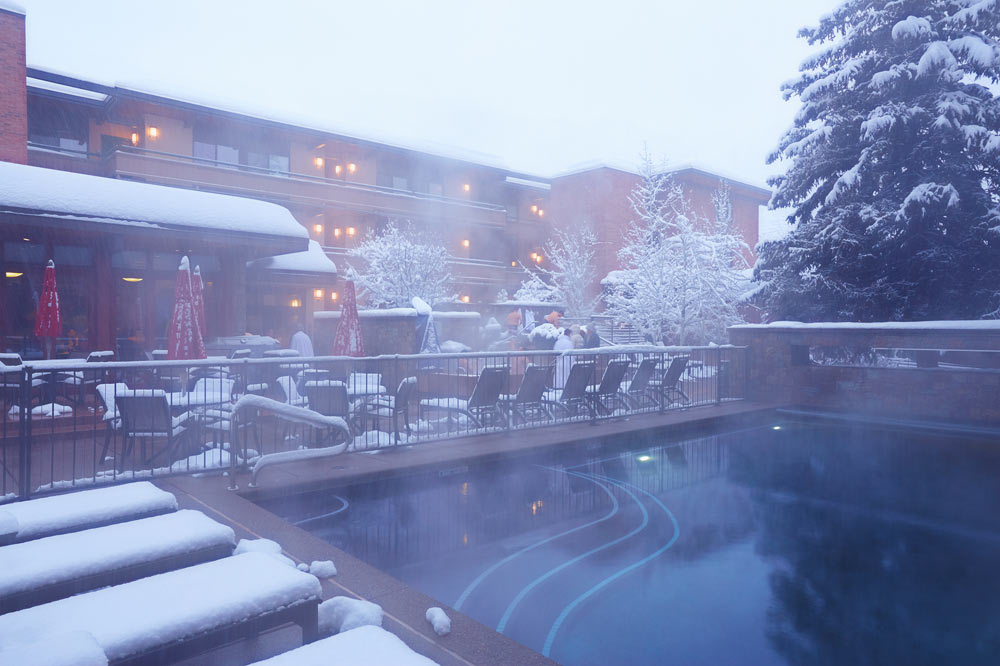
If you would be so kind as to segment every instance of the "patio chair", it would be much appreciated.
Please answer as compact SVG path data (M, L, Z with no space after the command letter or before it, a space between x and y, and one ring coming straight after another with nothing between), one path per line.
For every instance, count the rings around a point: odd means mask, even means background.
M391 418L393 431L396 445L400 440L400 434L398 422L398 417L402 414L407 437L412 433L409 418L409 406L417 386L417 377L407 377L401 380L395 395L379 395L368 404L368 414L376 421L380 418Z
M285 375L277 378L276 382L279 392L278 400L285 403L293 406L304 407L307 405L307 398L299 393L295 380L291 376Z
M0 353L0 389L3 395L5 413L11 405L19 403L20 399L23 360L18 353ZM43 378L33 375L31 383L28 408L40 397L46 382Z
M103 463L115 432L119 431L121 427L121 419L116 404L116 397L128 394L130 390L125 383L119 382L112 384L99 384L95 387L95 391L104 409L102 420L106 425L105 434L105 442L98 463Z
M588 387L587 398L591 405L594 413L602 411L606 414L611 414L616 406L624 405L624 397L621 391L621 385L630 363L628 360L614 360L609 362L602 377L601 381L597 387Z
M65 398L76 405L83 405L88 390L92 389L102 382L105 374L104 370L77 370L69 373L68 377L60 380ZM85 363L109 362L114 360L114 351L95 351L88 354Z
M554 370L554 365L539 366L530 364L525 367L523 378L515 395L502 395L500 401L513 425L517 424L519 417L522 423L528 423L533 416L551 419L553 414L543 400L547 385L551 382Z
M308 404L309 409L325 416L336 416L342 418L348 424L350 437L356 436L362 429L362 424L358 423L357 410L350 400L345 382L332 380L306 381L303 388Z
M581 407L586 408L589 412L591 408L587 398L587 390L596 370L596 361L591 361L575 362L571 367L562 389L550 389L546 391L543 401L546 405L552 408L554 413L556 409L561 410L567 417L577 415Z
M483 427L488 421L501 419L503 415L499 407L500 394L508 386L509 369L506 367L486 367L482 371L468 399L453 397L421 399L418 404L421 410L426 409L445 412L450 420L454 415L459 414L466 416L476 428Z
M650 381L651 390L655 392L662 398L664 406L673 402L679 402L686 405L691 403L691 399L678 385L681 376L687 367L688 357L675 357L659 380Z
M650 406L649 385L656 371L657 361L653 359L647 358L642 360L623 392L625 400L630 409L636 410Z
M125 460L133 450L136 440L140 439L143 452L143 462L149 464L162 455L170 456L172 452L181 447L191 435L189 424L190 412L185 412L179 416L172 416L166 395L162 390L135 390L126 395L120 395L114 400L122 421L123 450L120 469L124 470ZM158 453L153 452L153 443L158 439L166 440L166 447ZM147 442L150 446L150 456L145 455Z
M229 354L228 358L231 360L240 360L250 358L252 355L252 350L248 348L238 348L240 349L235 349Z

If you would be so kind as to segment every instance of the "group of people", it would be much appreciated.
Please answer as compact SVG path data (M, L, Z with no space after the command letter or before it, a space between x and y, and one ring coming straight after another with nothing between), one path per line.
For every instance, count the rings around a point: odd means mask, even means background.
M582 327L577 324L564 327L561 334L555 343L553 349L557 351L562 351L583 348L595 348L600 347L600 339L595 322L590 322L586 327Z

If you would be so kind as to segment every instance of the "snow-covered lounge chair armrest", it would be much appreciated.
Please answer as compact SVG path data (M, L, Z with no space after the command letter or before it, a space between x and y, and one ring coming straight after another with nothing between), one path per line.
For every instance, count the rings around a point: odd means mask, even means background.
M399 666L436 666L436 663L414 651L395 635L381 627L366 625L349 630L284 653L250 666L322 666L338 664L373 664Z

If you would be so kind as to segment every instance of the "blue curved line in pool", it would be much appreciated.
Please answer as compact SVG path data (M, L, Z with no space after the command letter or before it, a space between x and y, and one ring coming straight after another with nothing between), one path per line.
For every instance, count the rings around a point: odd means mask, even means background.
M550 570L541 576L535 579L521 590L507 608L497 626L497 631L502 633L515 609L528 593L537 586L557 573L589 556L613 546L641 532L647 525L649 521L649 516L648 512L639 500L629 489L621 487L636 503L643 515L643 519L640 525L627 534L588 551L569 560ZM573 472L566 473L581 478L588 478L584 474ZM601 480L614 481L608 479Z
M349 501L341 496L333 495L332 497L342 502L344 505L334 511L315 516L310 517L291 523L296 526L334 516L348 509L350 505Z
M500 560L485 570L473 581L467 586L453 606L456 610L460 610L463 604L477 587L489 576L500 567L521 555L552 541L605 521L617 514L619 510L619 501L609 489L596 480L588 479L603 490L611 500L613 504L611 511L603 517L547 538L525 547ZM562 470L555 470L567 473Z
M674 534L668 543L650 555L618 571L595 585L578 597L565 607L551 627L542 649L543 656L549 657L554 639L562 624L569 615L578 605L603 588L631 571L640 567L667 551L677 540L680 532L678 523L674 515L656 496L637 486L599 475L592 475L624 489L624 485L629 485L651 498L667 513L674 526Z

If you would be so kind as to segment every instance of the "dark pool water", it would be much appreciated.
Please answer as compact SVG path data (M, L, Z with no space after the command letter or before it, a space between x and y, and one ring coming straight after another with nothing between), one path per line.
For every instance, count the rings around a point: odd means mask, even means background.
M309 529L320 537L526 645L570 666L621 664L1000 664L1000 441L978 437L789 419L677 441L660 432L573 447L539 457L514 459L479 467L463 467L272 502L268 508Z

